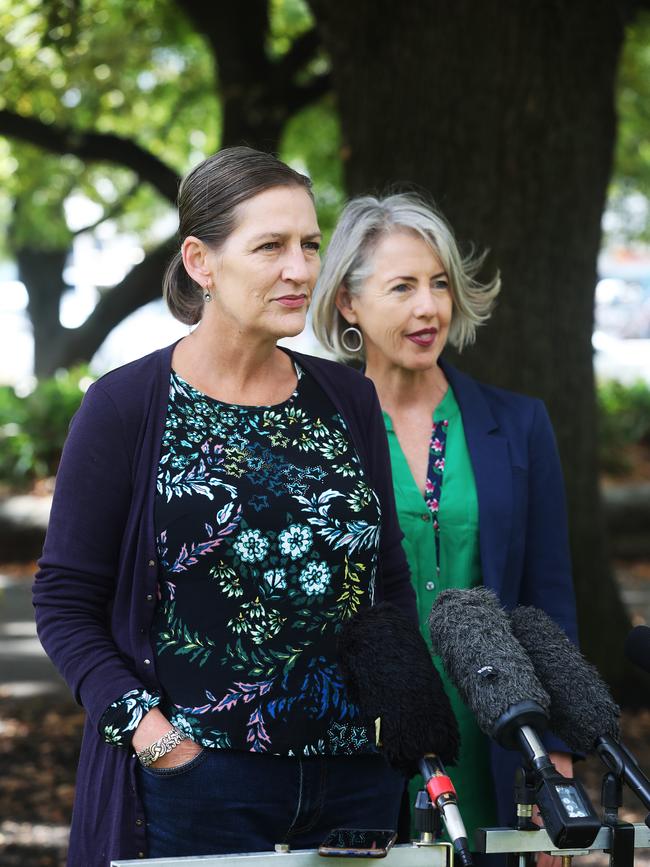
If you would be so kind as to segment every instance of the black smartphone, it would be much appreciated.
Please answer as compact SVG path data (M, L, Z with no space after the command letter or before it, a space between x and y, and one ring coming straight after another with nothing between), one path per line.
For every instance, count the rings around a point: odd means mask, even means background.
M380 830L374 829L366 830L356 829L339 828L331 830L318 849L319 854L325 856L364 857L378 858L385 857L396 840L397 834L395 830Z

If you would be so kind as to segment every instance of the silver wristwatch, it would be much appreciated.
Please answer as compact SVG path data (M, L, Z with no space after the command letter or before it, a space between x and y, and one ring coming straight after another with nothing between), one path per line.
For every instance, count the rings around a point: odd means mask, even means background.
M156 741L136 754L139 761L144 768L148 767L164 755L171 751L183 741L187 739L187 735L174 726L169 731Z

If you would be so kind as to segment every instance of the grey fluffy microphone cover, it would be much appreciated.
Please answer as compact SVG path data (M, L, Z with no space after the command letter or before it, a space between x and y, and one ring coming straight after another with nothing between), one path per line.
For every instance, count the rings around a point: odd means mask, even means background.
M509 619L495 594L486 587L466 590L447 590L440 593L432 608L428 621L434 650L442 659L446 672L473 713L481 730L492 737L495 724L506 710L523 701L535 701L547 713L551 700L537 679L530 659L511 631Z
M616 740L620 738L619 723L620 710L611 695L607 686L594 666L587 661L561 628L543 611L537 608L520 606L511 613L511 622L513 632L530 657L538 677L551 698L551 730L572 749L581 752L592 752L599 736L608 736Z

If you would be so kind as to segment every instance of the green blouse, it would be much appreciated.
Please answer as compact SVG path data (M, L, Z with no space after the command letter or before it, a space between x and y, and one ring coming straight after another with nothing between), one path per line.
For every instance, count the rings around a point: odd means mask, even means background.
M478 501L473 471L464 433L461 412L450 386L433 414L433 423L447 421L444 466L438 512L440 562L438 563L432 512L426 506L423 492L418 489L388 415L383 413L390 449L394 489L400 525L404 534L403 547L408 560L416 593L420 627L429 647L430 639L426 621L437 593L447 588L464 589L482 584L479 543ZM459 805L471 844L475 828L497 825L495 800L490 768L488 740L480 731L471 712L463 702L444 672L440 660L435 658L459 725L461 742L459 766L448 769L458 795ZM412 806L417 791L422 785L421 777L417 777L410 783L410 801ZM428 479L432 478L430 460Z

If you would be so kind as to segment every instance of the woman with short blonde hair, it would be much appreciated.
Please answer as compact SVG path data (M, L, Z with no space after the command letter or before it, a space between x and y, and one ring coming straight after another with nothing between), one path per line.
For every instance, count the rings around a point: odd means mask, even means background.
M362 363L379 396L389 443L394 490L423 633L428 641L427 618L438 593L447 588L463 589L483 584L495 591L506 608L525 603L543 608L574 638L576 626L562 475L551 424L541 401L480 383L454 368L441 356L448 341L460 350L475 339L477 327L487 321L501 286L498 275L483 284L476 277L485 255L462 256L448 223L422 197L407 193L378 198L367 196L352 200L345 208L331 240L316 288L313 315L314 330L324 346L344 361ZM470 840L474 828L511 823L515 753L508 754L486 740L449 681L447 686L461 732L460 763L451 771ZM546 739L560 772L572 775L568 748L554 737Z
M350 327L336 306L338 288L344 283L351 295L358 295L362 285L371 272L371 255L381 238L396 230L406 230L417 234L439 258L447 274L455 313L449 335L449 342L459 350L475 341L477 327L488 319L501 286L498 275L485 285L477 281L476 277L486 254L461 255L453 233L445 219L421 197L411 193L401 193L380 199L372 196L358 197L349 203L342 214L330 243L320 275L312 316L314 330L321 343L342 360L359 361L364 359L363 348L355 351L347 348L341 334Z

